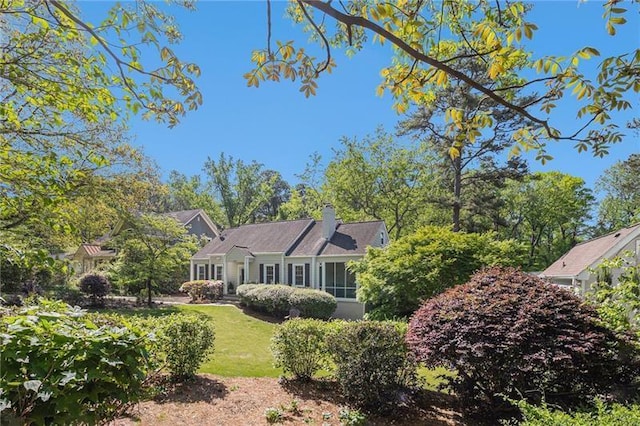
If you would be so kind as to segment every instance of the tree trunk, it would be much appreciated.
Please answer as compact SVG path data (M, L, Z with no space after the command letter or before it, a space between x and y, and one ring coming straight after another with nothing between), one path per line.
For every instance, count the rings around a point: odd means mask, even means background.
M152 306L152 282L151 278L147 278L146 287L147 287L148 295L148 301L147 299L148 307L151 308Z
M461 163L461 155L453 159L454 173L454 197L452 209L453 209L452 216L453 227L453 231L456 232L460 231L460 223L461 201L460 194L461 196L461 180L462 176Z

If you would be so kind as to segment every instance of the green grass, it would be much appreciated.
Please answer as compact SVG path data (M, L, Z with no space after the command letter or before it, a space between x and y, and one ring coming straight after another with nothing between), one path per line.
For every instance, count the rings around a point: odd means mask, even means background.
M180 305L160 309L110 310L126 315L141 315L160 316L181 311L190 312L196 312L211 318L215 328L215 351L210 361L201 366L200 372L214 374L227 377L278 377L282 374L282 370L273 367L273 358L269 347L271 338L277 325L245 314L241 309L231 305L219 306ZM436 377L442 374L453 374L444 368L429 370L421 367L418 372L419 376L425 379L425 389L436 390L437 385L443 380ZM327 376L329 372L322 372L321 376Z
M282 371L273 367L273 359L269 347L271 337L277 325L244 314L240 309L234 306L207 306L185 305L180 306L180 310L198 312L211 317L215 328L215 351L211 360L201 366L200 372L230 377L277 377L281 375Z
M424 388L430 390L436 391L441 383L445 382L445 379L438 376L452 376L456 374L442 367L438 367L434 369L428 369L421 366L418 370L418 377L424 380Z

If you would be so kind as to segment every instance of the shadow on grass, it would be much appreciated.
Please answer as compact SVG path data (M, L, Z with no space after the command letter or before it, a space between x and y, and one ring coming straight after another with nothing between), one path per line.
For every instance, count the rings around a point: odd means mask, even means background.
M389 411L382 414L378 413L367 414L367 424L374 425L432 425L437 426L478 424L471 422L460 413L458 402L455 396L431 390L421 389L407 398L406 402L398 404ZM345 401L336 382L328 380L316 380L305 382L291 380L281 381L282 387L290 393L301 399L322 400L337 405L344 405Z
M237 307L246 315L262 321L277 324L283 323L286 320L278 318L259 312L247 307L238 304Z
M175 382L166 376L153 385L158 394L154 397L154 401L160 404L177 402L182 403L211 402L217 399L224 399L229 393L225 384L217 380L199 375L181 382Z
M126 316L133 315L145 317L160 317L180 312L178 308L174 306L164 305L160 305L155 307L139 306L115 307L93 308L88 308L88 312L103 313L115 313Z

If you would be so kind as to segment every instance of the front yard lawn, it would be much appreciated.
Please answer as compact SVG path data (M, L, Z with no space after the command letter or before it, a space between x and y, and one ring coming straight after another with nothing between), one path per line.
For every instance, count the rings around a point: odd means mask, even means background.
M178 309L185 311L195 311L211 317L215 327L215 350L211 360L201 366L200 372L207 373L228 377L277 377L281 375L282 371L273 367L273 359L269 347L276 324L261 320L245 314L242 310L232 305L212 306L182 305Z

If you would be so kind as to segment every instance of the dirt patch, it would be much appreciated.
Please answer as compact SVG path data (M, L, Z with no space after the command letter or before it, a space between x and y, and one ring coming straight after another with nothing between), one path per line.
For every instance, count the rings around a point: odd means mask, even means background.
M160 393L154 400L141 403L130 411L130 416L111 423L112 426L124 426L137 424L150 425L267 425L265 411L270 408L278 409L283 415L279 424L290 425L340 425L340 412L344 407L335 385L330 382L317 382L306 384L287 382L280 383L276 378L224 378L211 375L199 375L195 380L184 384L172 385L165 382L158 385ZM368 424L376 426L389 425L432 425L436 426L469 424L455 411L455 399L448 395L426 391L415 396L415 403L399 408L392 415L385 417L367 416Z

